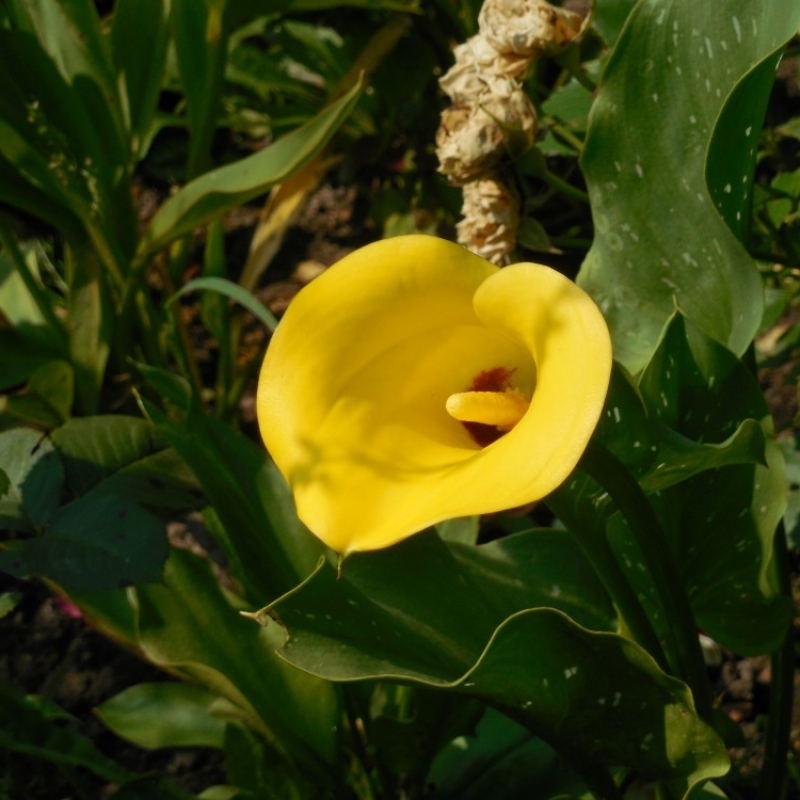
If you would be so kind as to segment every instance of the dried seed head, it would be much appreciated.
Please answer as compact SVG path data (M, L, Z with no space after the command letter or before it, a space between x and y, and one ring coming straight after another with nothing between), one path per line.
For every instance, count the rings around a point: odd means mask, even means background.
M466 184L463 188L463 201L462 212L464 219L456 225L458 241L473 252L499 265L508 263L510 255L516 244L519 221L519 199L513 188L505 184L495 177L486 177Z
M564 48L580 33L583 21L580 15L562 8L555 7L542 0L486 0L479 14L479 32L493 48L501 54L511 75L520 74L532 60L546 54L552 54Z
M485 82L485 91L470 103L458 102L443 111L440 126L436 136L437 153L441 171L455 184L462 184L479 176L499 161L507 152L518 153L530 147L536 135L537 119L533 104L516 81L500 76L492 76Z
M491 84L492 78L508 77L504 68L504 57L486 39L483 35L479 34L456 46L453 51L455 63L439 81L440 88L455 102L468 102L486 91L487 83Z

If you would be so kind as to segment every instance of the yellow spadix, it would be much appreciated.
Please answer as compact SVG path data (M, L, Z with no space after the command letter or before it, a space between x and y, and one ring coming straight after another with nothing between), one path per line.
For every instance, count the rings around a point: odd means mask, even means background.
M607 390L611 364L611 339L600 311L582 290L553 269L535 264L518 264L501 269L450 242L426 236L406 236L381 241L350 254L313 281L292 302L273 337L261 371L257 402L259 425L268 450L292 488L300 518L323 541L341 554L383 548L443 519L503 510L542 498L556 488L574 468L598 420Z

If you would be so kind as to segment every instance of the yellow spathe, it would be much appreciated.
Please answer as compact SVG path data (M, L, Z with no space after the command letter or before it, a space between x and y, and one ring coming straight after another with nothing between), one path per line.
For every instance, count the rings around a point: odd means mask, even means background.
M326 545L343 554L386 547L443 519L503 510L542 498L556 488L574 468L597 423L607 391L611 365L611 344L605 321L592 300L580 288L549 267L522 263L501 269L450 242L427 236L404 236L381 241L350 254L304 288L292 302L271 341L260 375L257 402L259 425L268 450L292 488L300 518ZM500 427L477 426L494 434L487 440L447 412L453 396L483 391L509 395L530 406ZM479 409L477 421L492 420L478 406L496 401L463 400Z

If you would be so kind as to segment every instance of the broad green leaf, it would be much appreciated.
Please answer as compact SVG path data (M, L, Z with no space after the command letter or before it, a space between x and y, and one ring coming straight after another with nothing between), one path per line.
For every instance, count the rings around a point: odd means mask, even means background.
M615 454L637 479L646 491L655 492L685 481L698 474L730 465L765 463L765 436L760 424L753 420L746 420L726 439L718 444L703 444L677 432L661 421L660 414L665 408L659 385L647 407L639 391L623 368L614 364L606 404L594 437ZM546 500L567 528L599 531L613 511L607 492L580 469ZM665 384L673 386L678 372L676 366L666 365Z
M163 523L152 514L134 503L110 495L90 493L66 505L61 509L44 535L23 541L20 547L10 552L0 553L0 568L19 577L35 574L51 579L68 591L88 592L101 591L159 581L168 546Z
M165 202L154 217L144 234L140 247L141 253L151 253L203 223L220 216L225 212L264 193L275 184L283 181L320 151L351 111L361 92L360 81L345 95L322 111L316 118L257 153L229 165L214 170L194 180Z
M337 581L334 567L325 563L310 579L259 616L269 627L275 618L287 631L281 655L295 666L330 680L396 679L456 690L488 701L539 732L545 740L574 759L631 766L649 777L673 781L679 797L702 778L726 772L728 756L715 733L694 714L690 693L683 684L661 672L642 648L615 634L586 630L559 609L566 608L597 619L597 608L586 602L586 590L596 578L588 568L583 576L574 568L582 560L570 537L561 533L564 548L575 549L574 557L560 558L535 546L517 559L508 550L558 533L537 531L476 548L444 544L434 535L420 535L385 551L353 556L344 565L343 577ZM555 584L553 570L562 572ZM584 594L572 594L579 585Z
M321 779L331 778L328 769L336 762L338 743L337 729L339 712L339 694L330 684L302 673L286 665L272 652L267 631L241 616L220 588L208 562L187 552L173 549L166 565L163 584L136 588L135 599L139 643L150 660L161 666L178 669L243 710L257 730L265 734L269 745L282 756L287 769L305 770Z
M634 373L640 371L654 351L661 329L677 304L702 330L741 354L759 327L762 313L762 283L753 262L721 216L714 198L734 193L732 187L752 183L753 161L749 149L756 141L773 76L764 62L774 67L778 51L800 26L800 8L770 0L757 4L739 0L700 6L687 0L640 3L633 10L606 67L592 111L582 166L588 183L596 232L595 240L578 279L595 299L609 320L617 358ZM746 213L746 207L723 206L725 218ZM735 136L747 140L745 144L721 146ZM727 158L732 153L749 155L745 163ZM736 129L730 131L728 121L736 113ZM737 187L736 199L744 200Z
M245 289L239 285L222 277L209 276L195 279L184 285L173 297L171 301L188 292L203 290L208 290L219 293L234 300L251 313L271 331L277 327L278 321L274 316L261 302Z
M569 129L581 133L585 132L589 113L593 102L592 93L576 79L572 79L563 86L554 91L542 105L542 110L545 115L557 118L567 125Z
M695 441L719 443L728 437L747 418L761 421L771 433L772 423L765 399L752 373L732 352L710 337L683 315L675 313L665 327L657 348L640 379L639 388L654 417L674 430Z
M74 375L71 365L64 361L55 360L37 369L31 376L27 386L22 390L6 398L6 411L27 424L48 430L52 430L70 418L74 397Z
M110 40L113 61L117 76L117 83L124 86L125 109L131 141L131 157L136 160L143 155L143 148L149 137L160 94L169 37L168 17L170 6L169 0L118 0L115 4ZM148 47L142 47L142 41L147 41Z
M758 464L729 466L694 477L689 483L663 493L658 503L699 624L714 638L735 651L750 654L775 650L784 635L793 613L790 599L780 594L773 558L773 537L786 505L786 486L780 449L771 440L766 447L767 466ZM670 323L640 382L642 392L658 417L684 435L699 440L721 441L738 421L748 417L764 420L771 428L768 410L757 381L740 360L678 315Z
M524 609L541 607L556 608L594 629L615 630L615 622L606 593L571 537L563 531L533 530L480 546L446 543L433 533L420 534L388 549L351 556L343 565L341 580L325 565L299 589L270 606L293 635L299 622L320 646L337 640L336 649L326 656L326 677L345 680L354 667L364 672L424 679L429 669L455 680L468 670L498 626L508 617ZM289 651L298 645L290 639Z
M524 797L534 785L538 796L547 797L582 794L585 790L581 781L552 748L521 725L489 707L478 725L474 736L462 736L455 740L439 754L433 764L427 781L434 786L438 800L483 800L488 797Z
M163 524L141 505L185 511L199 507L203 495L173 451L165 451L150 424L135 418L106 416L75 419L55 431L52 438L57 450L50 455L63 457L58 463L58 484L50 492L55 495L41 510L49 508L52 517L58 501L65 467L67 483L80 498L62 507L43 536L22 542L13 552L0 554L2 568L16 575L38 574L50 578L73 592L98 592L138 583L159 580L167 549ZM127 628L125 608L115 609L119 601L111 599L111 616L120 619L122 627ZM15 495L0 499L0 508L10 504L12 513L19 504ZM24 432L26 444L33 432ZM50 439L44 441L52 451Z
M125 645L130 651L142 654L136 636L133 613L126 588L101 592L92 590L84 592L73 590L69 594L69 599L76 604L93 627L108 637Z
M147 380L175 403L179 410L174 421L164 418L159 425L159 432L176 450L195 474L220 522L221 546L233 556L233 564L241 565L243 572L235 576L242 582L246 599L256 605L291 589L311 571L324 547L298 520L289 488L265 451L218 419L209 416L191 396L185 383L164 371L139 367Z
M64 467L50 440L37 431L24 428L15 428L0 433L0 466L10 482L8 489L0 498L0 527L32 531L41 529L51 521L58 507L64 478Z
M52 439L61 454L65 466L67 483L76 494L83 495L106 478L163 448L164 444L151 424L140 418L121 415L103 415L94 417L72 419L52 434Z
M169 747L208 747L223 748L227 721L213 713L213 706L218 697L200 686L170 682L136 684L97 706L95 711L106 726L119 736L145 749L155 749Z
M695 475L735 464L767 464L766 449L768 445L762 426L754 420L745 420L729 439L717 445L696 443L667 428L661 428L657 462L654 466L640 481L645 491L657 491L679 483Z
M363 720L366 739L372 743L379 756L382 767L410 787L431 785L427 778L434 756L459 736L474 735L477 725L486 711L486 704L465 695L394 683L380 682L348 686L348 697Z
M597 0L594 4L594 11L593 24L608 45L613 47L637 0Z
M44 326L35 326L25 323L13 328L0 328L0 361L3 365L0 375L0 392L4 392L24 384L36 370L52 361L65 357L64 348L54 346L51 341L51 330Z
M120 415L103 415L98 417L76 418L54 431L52 437L64 463L67 484L75 495L82 496L91 491L94 497L103 494L134 502L153 510L187 511L196 509L203 504L203 493L189 468L172 448L168 448L151 423L139 418Z
M97 490L129 500L155 511L176 512L184 512L197 510L205 504L204 493L192 471L174 449L168 448L144 457L125 467L103 481Z

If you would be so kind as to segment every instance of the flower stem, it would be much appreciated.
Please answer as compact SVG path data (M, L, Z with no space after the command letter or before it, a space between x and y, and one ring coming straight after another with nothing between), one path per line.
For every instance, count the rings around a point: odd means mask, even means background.
M618 562L601 528L587 529L584 521L577 518L573 511L574 506L572 498L557 492L548 498L547 504L573 535L609 594L620 616L622 623L633 640L649 652L663 670L668 671L668 664L660 641L640 602Z
M672 556L665 533L658 518L639 484L623 464L610 451L597 441L591 440L580 462L581 467L608 492L625 518L637 542L669 623L665 628L668 655L672 660L674 670L692 690L697 711L701 718L711 725L713 713L705 666L694 620L688 597L683 589L682 579Z

